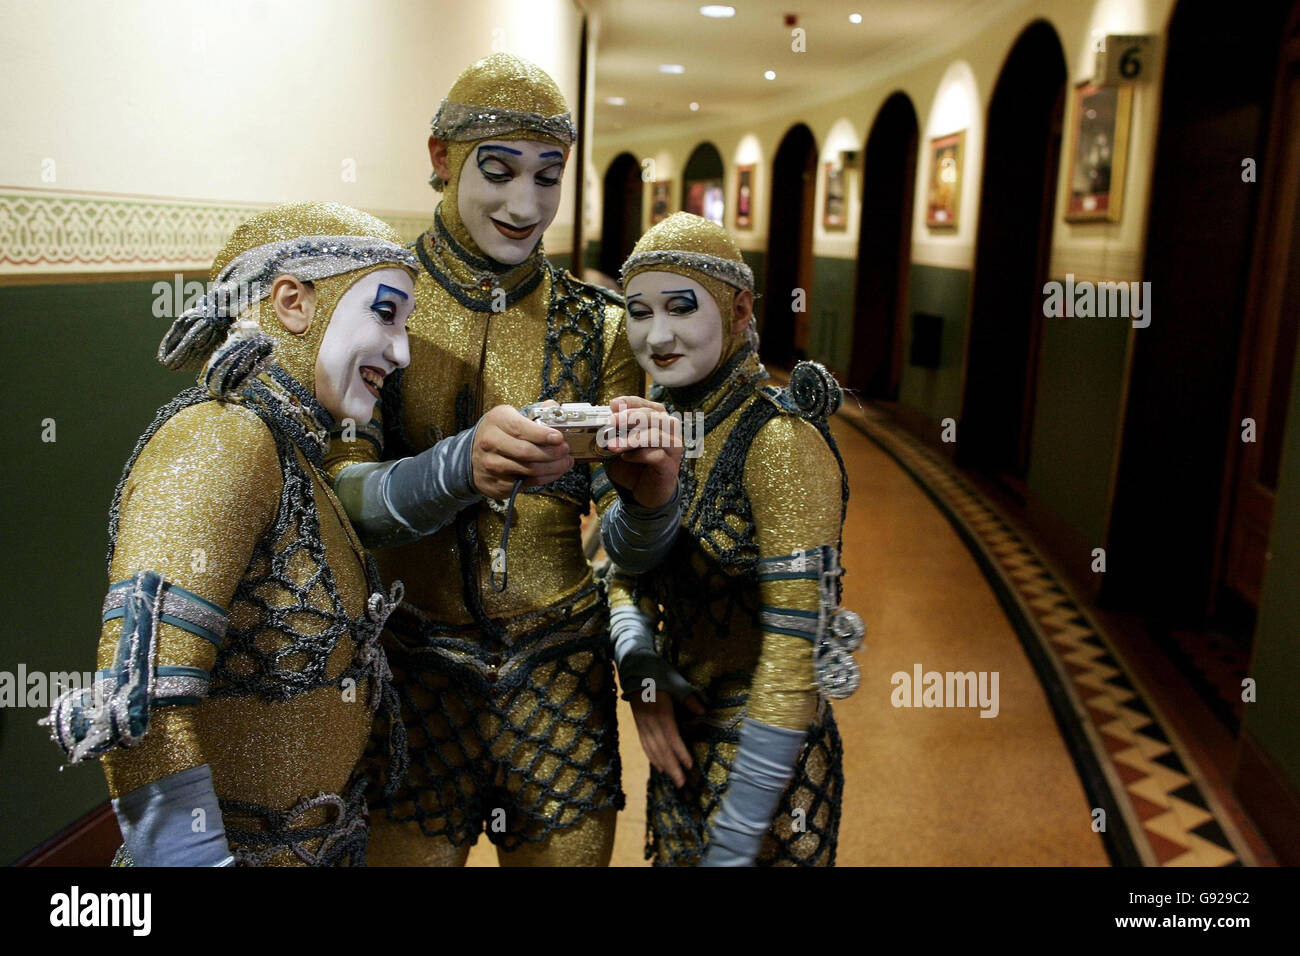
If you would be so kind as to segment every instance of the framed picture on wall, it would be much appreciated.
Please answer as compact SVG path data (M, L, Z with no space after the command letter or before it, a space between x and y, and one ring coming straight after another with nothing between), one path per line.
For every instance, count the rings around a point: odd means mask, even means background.
M1098 86L1084 82L1075 89L1075 120L1071 131L1069 197L1065 218L1070 222L1120 220L1132 101L1132 86Z
M843 231L847 229L846 200L846 172L842 163L829 162L824 164L825 170L825 192L823 210L823 228L828 231Z
M753 224L753 204L755 165L747 165L737 167L738 178L737 182L735 226L740 229L751 229Z
M652 225L659 222L668 217L671 192L671 180L656 180L652 185L652 196L649 221Z
M717 179L686 181L684 211L700 216L718 225L723 225L725 198L723 182Z
M953 230L957 228L961 194L964 131L930 139L930 175L927 199L926 224L932 229Z

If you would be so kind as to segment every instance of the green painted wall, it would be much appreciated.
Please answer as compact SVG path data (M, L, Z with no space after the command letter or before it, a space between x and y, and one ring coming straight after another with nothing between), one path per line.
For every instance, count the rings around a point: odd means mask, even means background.
M856 265L856 259L816 257L814 261L814 282L809 298L811 317L808 356L824 364L842 380L849 368L853 318L853 301Z
M1295 689L1300 686L1300 561L1300 451L1300 353L1290 394L1274 518L1270 538L1271 559L1266 569L1253 644L1253 658L1248 674L1257 680L1257 701L1244 706L1244 727L1279 766L1292 787L1300 788L1300 698Z
M157 407L190 383L189 377L166 371L153 357L168 320L152 316L152 282L130 282L0 287L0 350L10 371L0 402L0 417L8 428L5 520L7 545L0 557L0 574L8 584L0 597L0 618L6 631L0 643L0 670L15 673L20 662L30 671L93 671L106 576L107 517L113 491L136 438L148 425ZM102 773L94 762L60 771L61 753L35 721L45 713L31 708L0 709L0 861L11 862L108 797ZM55 442L42 442L42 420L55 419Z
M935 423L946 417L958 418L961 404L961 382L968 314L971 270L942 267L912 263L911 270L909 318L899 401L921 412ZM912 331L910 313L929 313L943 316L939 365L935 370L909 365Z
M1130 321L1110 318L1046 318L1043 323L1027 484L1087 541L1103 547L1107 531L1106 508L1120 422L1124 365Z

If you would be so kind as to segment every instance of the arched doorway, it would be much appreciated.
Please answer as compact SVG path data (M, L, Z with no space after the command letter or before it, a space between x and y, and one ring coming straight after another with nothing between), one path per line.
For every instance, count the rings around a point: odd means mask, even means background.
M1137 610L1176 625L1212 626L1247 642L1253 628L1253 607L1267 549L1267 493L1276 480L1275 453L1280 447L1282 423L1294 353L1294 284L1289 331L1282 282L1296 282L1297 263L1272 258L1284 238L1299 256L1300 241L1290 237L1300 217L1296 204L1296 105L1269 120L1276 82L1282 107L1298 94L1277 54L1289 3L1284 0L1263 0L1226 29L1222 9L1184 0L1174 10L1169 25L1143 277L1151 283L1153 307L1150 325L1132 332L1128 391L1107 550L1110 558L1101 593L1110 606ZM1249 416L1259 426L1251 448L1244 448L1242 419ZM1243 159L1257 159L1259 183L1243 182Z
M608 276L616 278L623 263L630 254L641 232L643 187L640 167L635 157L627 152L618 155L611 163L604 177L601 240L599 270Z
M690 155L683 169L682 198L682 210L695 214L721 225L724 219L724 167L720 153L711 142L703 142L696 146Z
M812 280L812 247L817 159L817 148L813 135L805 124L797 124L786 133L777 150L772 165L772 184L767 247L766 306L761 312L761 351L763 360L777 367L790 366L794 359L806 355L809 333L808 312ZM804 293L796 299L795 289Z
M964 393L957 449L958 461L1001 478L1013 490L1020 490L1027 472L1042 318L1042 292L1049 266L1067 72L1064 55L1055 30L1045 21L1035 21L1022 31L1003 65L988 108Z
M896 92L883 103L866 141L863 155L862 200L854 304L853 343L847 384L870 398L897 399L901 373L910 273L913 206L918 140L918 118L906 93Z

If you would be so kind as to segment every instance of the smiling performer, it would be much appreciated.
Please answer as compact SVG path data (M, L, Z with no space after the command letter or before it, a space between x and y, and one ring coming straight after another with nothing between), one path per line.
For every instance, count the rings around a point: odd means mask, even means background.
M377 705L397 708L378 635L400 595L400 584L384 595L375 566L358 541L320 468L332 426L370 419L380 381L410 360L405 324L414 306L414 258L389 226L369 215L335 203L301 203L268 209L241 224L213 263L209 294L176 320L160 347L159 358L172 369L202 367L199 382L162 408L136 446L115 494L110 525L109 578L98 657L99 688L68 692L57 701L47 721L72 762L100 755L125 843L118 860L143 865L359 865L366 859L365 778L354 771L368 741ZM404 749L400 736L393 741L392 780L400 779Z
M663 865L833 865L843 784L841 743L827 698L848 696L858 685L858 669L850 654L861 643L861 620L853 612L837 611L840 589L839 548L849 485L826 419L841 403L841 389L825 368L808 361L795 366L788 389L772 387L755 351L752 272L723 228L688 213L676 213L646 232L623 267L630 345L670 410L704 414L703 444L682 466L682 526L671 557L655 570L637 577L619 572L611 580L611 634L624 695L631 703L641 741L654 768L649 785L647 854Z
M557 84L539 68L508 54L495 54L471 66L458 78L435 116L429 141L434 187L443 193L431 227L415 244L423 269L416 288L419 311L411 326L412 366L384 387L382 443L337 446L330 458L339 497L386 574L406 582L406 603L390 620L385 639L411 745L410 784L375 815L370 863L462 865L479 834L485 831L503 865L605 865L611 854L615 813L622 803L606 607L581 544L580 521L592 500L599 507L604 547L624 565L647 570L670 548L678 524L677 477L682 448L637 447L654 430L667 435L672 419L640 396L645 379L625 339L621 300L551 265L540 240L558 210L566 158L576 134ZM561 432L525 418L518 409L546 400L612 406L627 435L608 448L619 455L598 468L573 461Z

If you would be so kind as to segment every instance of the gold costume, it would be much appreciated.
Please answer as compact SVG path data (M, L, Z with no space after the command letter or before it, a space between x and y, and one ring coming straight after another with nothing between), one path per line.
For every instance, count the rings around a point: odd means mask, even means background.
M390 619L383 641L401 699L411 756L409 782L375 819L372 862L461 864L481 831L499 848L503 863L602 864L609 861L615 811L623 805L605 605L580 539L580 521L593 499L602 515L619 496L600 471L579 463L560 480L521 493L514 502L508 586L498 593L491 582L505 518L503 504L482 500L457 513L455 522L412 542L375 551L385 577L404 580L406 604ZM518 266L488 260L477 248L457 210L457 186L476 141L540 138L568 150L569 140L542 121L567 112L556 85L541 70L501 53L472 66L454 85L434 126L454 135L455 108L471 114L465 126L476 139L450 139L450 182L434 178L444 192L432 226L414 246L423 268L416 285L417 311L410 323L411 366L384 387L382 443L332 448L328 468L335 478L347 465L416 454L467 428L496 405L522 406L546 399L607 405L616 396L642 394L644 378L625 340L621 300L551 265L540 245ZM512 110L537 120L525 130L499 126Z
M304 203L274 208L241 224L213 265L211 279L220 284L226 267L277 249L255 281L268 286L277 271L313 279L317 305L307 331L288 334L266 298L248 304L260 335L232 335L205 365L199 382L162 408L130 458L115 497L111 531L109 608L127 594L122 614L106 614L97 656L102 675L112 675L126 645L154 657L141 674L120 670L116 686L146 681L159 690L136 726L123 737L119 713L73 696L60 701L52 715L57 739L75 760L100 755L114 800L206 764L220 805L219 817L235 863L253 865L331 865L364 863L367 835L363 778L355 773L382 697L395 704L377 637L392 602L379 591L379 578L321 470L332 417L314 398L314 364L325 328L341 295L367 271L412 263L390 226L338 203ZM214 293L178 321L162 349L174 366L193 365L235 318ZM240 366L241 357L273 344L275 365ZM316 264L315 273L297 268L307 258Z
M610 580L610 608L636 604L649 616L658 654L701 692L706 713L698 717L677 702L674 716L693 761L680 790L666 774L652 768L647 811L647 855L658 865L693 865L706 850L708 825L719 808L737 754L741 723L746 719L806 734L789 785L781 796L756 861L761 865L833 865L843 783L841 743L826 696L843 696L830 669L853 665L820 634L839 597L838 551L848 490L845 473L825 417L839 404L839 386L814 362L797 365L789 389L763 385L769 377L755 353L752 333L731 330L736 291L753 285L728 263L744 263L725 231L695 216L677 213L644 235L624 269L624 284L640 271L673 272L700 282L717 301L724 324L724 342L718 367L700 383L650 392L673 412L703 415L703 438L682 463L682 526L672 555L655 570L635 577L616 571Z

